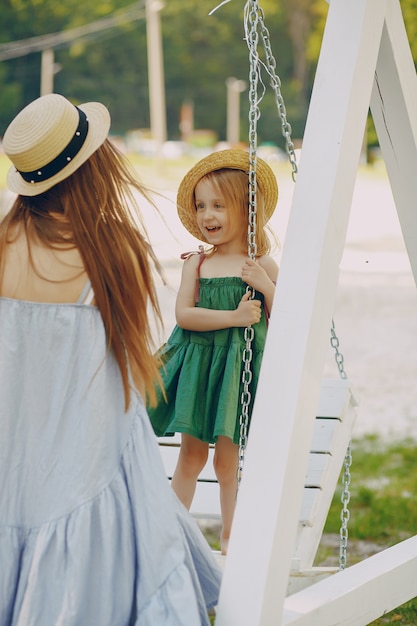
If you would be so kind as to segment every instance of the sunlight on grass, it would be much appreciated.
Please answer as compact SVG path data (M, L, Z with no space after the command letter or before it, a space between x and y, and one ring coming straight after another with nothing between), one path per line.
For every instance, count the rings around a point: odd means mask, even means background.
M374 544L382 550L416 534L417 508L417 444L413 439L383 443L377 436L369 436L359 441L353 441L352 448L353 462L351 468L352 479L350 486L351 499L349 504L350 516L349 525L348 566L366 557L355 552L355 543L363 541L370 545ZM395 623L404 626L415 626L417 622L417 599L414 599L372 623L378 625ZM341 487L339 487L334 496L324 533L338 534L340 529ZM329 555L329 548L320 548L318 558L323 562ZM354 553L350 555L350 547Z

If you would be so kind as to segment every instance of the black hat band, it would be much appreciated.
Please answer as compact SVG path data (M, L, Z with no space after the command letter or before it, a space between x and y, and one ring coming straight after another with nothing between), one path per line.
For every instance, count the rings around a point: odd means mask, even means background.
M72 139L62 152L50 162L41 168L30 172L24 172L17 170L26 182L33 183L44 181L52 177L67 166L80 151L86 139L88 131L88 122L86 114L76 106L79 116L79 124Z

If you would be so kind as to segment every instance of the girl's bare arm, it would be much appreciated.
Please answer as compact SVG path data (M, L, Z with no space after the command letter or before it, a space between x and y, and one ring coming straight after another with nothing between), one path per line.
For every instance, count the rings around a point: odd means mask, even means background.
M278 275L278 267L275 261L269 256L264 256L254 261L248 258L243 265L242 270L242 279L250 285L251 287L264 295L266 305L269 311L271 311L272 307L275 290L275 286Z

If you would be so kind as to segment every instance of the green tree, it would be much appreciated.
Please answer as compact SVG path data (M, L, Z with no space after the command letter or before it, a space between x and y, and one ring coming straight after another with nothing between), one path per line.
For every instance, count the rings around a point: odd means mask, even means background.
M94 34L90 38L55 47L55 61L62 69L55 79L55 90L80 100L95 99L103 100L111 106L115 124L123 129L137 117L140 84L138 80L138 66L145 55L139 42L146 43L146 38L143 18L142 23L142 34L138 37L137 21ZM64 3L57 3L53 0L6 0L2 9L2 19L0 25L0 43L24 40L34 37L68 30L92 22L126 8L130 3L125 0L108 0L98 3L94 0L68 0ZM41 52L35 52L2 62L3 85L7 85L7 92L2 94L2 106L0 110L0 134L13 115L29 101L39 96ZM138 65L131 61L137 57Z
M417 0L400 0L403 15L407 33L413 58L416 63L417 57Z
M105 102L111 108L114 132L123 133L129 129L149 127L149 106L145 9L145 0L132 4L131 0L10 0L3 0L0 27L0 46L5 43L68 30L88 24L134 6L143 8L143 17L82 39L55 48L55 61L62 69L55 75L55 90L79 101L95 99ZM249 61L244 28L244 2L231 1L209 14L221 0L166 0L161 15L163 42L168 135L171 139L180 137L180 107L188 100L194 104L194 128L214 130L221 140L226 136L227 98L226 79L232 76L249 83ZM288 117L295 138L302 137L328 6L324 0L259 0L270 37L272 51L277 63L276 72L280 78ZM0 136L12 116L28 102L39 95L40 81L40 52L34 52L21 57L0 62ZM274 96L268 84L268 77L263 73L267 93L260 104L261 117L258 122L258 140L284 143ZM417 59L417 0L400 0L413 55ZM240 121L242 141L246 139L248 126L248 90L241 94Z
M249 58L244 29L243 3L230 2L209 15L217 3L207 0L169 0L163 13L163 27L165 51L165 64L167 95L168 125L171 134L178 134L179 112L183 101L193 101L195 128L214 128L222 140L226 135L226 120L227 94L225 82L229 76L249 83ZM271 41L279 72L284 76L290 71L291 57L286 38L281 7L275 0L265 0L262 4L265 15L265 22L271 34ZM274 111L273 97L268 96L261 104L261 119L259 123L260 139L270 139L271 117L276 123L277 115ZM247 138L248 118L248 91L241 93L241 139ZM263 112L268 111L264 119Z

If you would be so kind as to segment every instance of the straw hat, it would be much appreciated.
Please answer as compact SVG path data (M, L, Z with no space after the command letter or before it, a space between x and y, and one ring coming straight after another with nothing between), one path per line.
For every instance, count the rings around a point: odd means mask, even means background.
M60 94L49 94L36 99L24 108L14 119L7 128L3 138L3 149L14 165L8 172L7 182L11 191L27 196L37 196L73 174L102 144L106 138L110 127L110 114L105 106L97 102L89 102L76 107Z
M191 168L180 183L177 195L177 206L178 214L185 228L196 238L207 242L197 225L194 195L195 186L202 177L211 172L222 169L236 169L249 173L249 154L246 150L230 149L215 152L204 158ZM275 175L269 165L257 156L256 165L256 177L257 185L263 193L265 222L269 220L275 210L278 199L278 187Z

